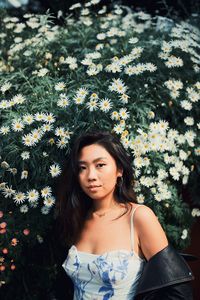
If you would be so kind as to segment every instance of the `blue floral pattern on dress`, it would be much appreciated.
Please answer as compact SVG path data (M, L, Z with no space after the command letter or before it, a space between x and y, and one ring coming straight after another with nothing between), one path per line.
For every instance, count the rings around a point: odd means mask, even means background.
M74 285L74 299L81 300L89 299L94 300L99 299L103 300L120 299L117 294L121 294L124 289L126 294L128 293L132 293L134 274L137 282L142 269L141 267L143 260L135 256L132 251L122 250L113 251L107 252L101 255L94 255L77 251L76 247L72 246L69 251L67 258L63 264L63 266L68 275L72 278ZM134 263L136 269L131 270L130 265L131 259ZM130 286L128 290L128 282ZM83 261L85 257L86 254L85 262ZM79 258L83 255L83 258ZM128 299L127 297L122 299Z

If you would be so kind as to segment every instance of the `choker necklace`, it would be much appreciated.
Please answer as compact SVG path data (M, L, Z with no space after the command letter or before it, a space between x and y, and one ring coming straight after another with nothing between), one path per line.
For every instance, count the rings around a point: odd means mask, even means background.
M102 213L92 212L99 217L102 217L106 215L106 212Z
M111 208L113 209L111 209L107 211L102 213L98 213L94 211L93 212L94 214L101 218L102 217L106 216L108 213L116 209Z

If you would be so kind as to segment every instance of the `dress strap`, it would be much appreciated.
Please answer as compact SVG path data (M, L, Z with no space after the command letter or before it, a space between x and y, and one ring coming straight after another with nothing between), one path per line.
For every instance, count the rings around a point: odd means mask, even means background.
M134 232L133 219L134 213L137 208L141 206L144 206L142 205L138 205L133 209L132 207L131 217L130 232L131 238L130 236L131 240L131 251L134 251Z

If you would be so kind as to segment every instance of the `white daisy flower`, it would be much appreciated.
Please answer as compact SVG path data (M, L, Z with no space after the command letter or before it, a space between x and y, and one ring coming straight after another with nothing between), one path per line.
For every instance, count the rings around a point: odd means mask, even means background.
M55 90L57 91L61 91L66 88L66 84L64 82L60 82L55 85Z
M7 183L5 182L1 182L0 185L0 190L4 190L4 188L5 188Z
M36 129L35 129L31 132L33 140L35 141L33 142L38 142L39 140L39 138L40 140L42 136L42 132L40 128Z
M142 157L136 157L133 162L136 168L140 169L140 168L144 166L144 162Z
M154 119L155 115L156 114L152 111L149 111L148 114L148 118L150 119Z
M158 179L161 180L166 179L168 177L168 173L163 169L158 169L160 170L157 170Z
M169 43L165 41L163 41L163 43L161 47L161 50L166 53L170 53L172 51L172 47L171 47L170 43Z
M121 118L125 120L129 118L130 117L130 113L126 111L128 110L126 108L122 108L119 110L119 114Z
M55 130L55 135L57 136L61 136L59 137L65 136L65 131L64 127L57 127Z
M65 59L65 63L70 64L68 65L72 64L76 64L77 62L77 58L75 57L69 56Z
M7 126L4 126L0 127L0 134L5 135L9 133L10 132L10 128Z
M195 92L189 93L189 95L188 96L191 101L194 102L198 102L200 98L200 94L194 91Z
M130 38L128 42L131 44L134 44L138 42L140 40L137 38Z
M81 88L77 91L76 95L81 97L85 98L88 93L88 90L85 88Z
M122 133L124 129L124 128L125 127L120 124L116 124L113 129L113 131L117 133L118 134Z
M185 228L182 232L181 239L186 239L188 235L188 230L186 229Z
M52 113L50 113L45 115L44 116L44 121L50 123L54 123L56 120Z
M195 149L194 150L196 155L199 156L200 156L200 147L199 147Z
M76 95L73 100L74 100L75 104L79 105L84 103L85 97L82 97L78 95Z
M178 90L174 90L170 92L170 96L174 99L178 98L180 96L180 92Z
M102 110L104 112L108 112L112 107L112 105L111 100L110 100L106 98L102 100L101 100L99 104L100 110Z
M37 74L38 77L44 77L48 72L49 74L49 70L47 68L43 68L39 70Z
M152 187L154 184L155 179L154 178L149 176L149 177L142 176L140 179L140 183L145 186L148 187Z
M32 138L32 134L29 134L22 136L22 143L26 146L31 147L29 146L34 146L35 145L35 141L33 137Z
M155 72L157 70L157 66L152 63L146 63L146 65L145 66L147 71L151 72Z
M126 150L130 145L130 140L127 138L122 138L121 140L124 147Z
M98 33L100 34L96 34L98 35L96 36L98 40L104 40L106 38L106 34L104 33Z
M68 106L69 106L69 100L67 96L65 97L60 98L57 102L57 106L61 107L65 107L64 108Z
M137 199L137 202L140 203L144 203L145 198L143 194L139 194L136 199Z
M21 175L21 179L27 179L28 177L28 172L29 171L26 170L22 171Z
M90 96L90 100L97 100L98 99L98 95L96 93L92 93Z
M180 177L179 171L178 173L177 170L175 167L172 167L169 169L169 173L170 173L174 180L178 181Z
M5 100L2 100L0 103L0 108L2 109L6 109L12 106L12 104Z
M165 64L168 68L177 67L182 67L183 65L183 61L180 57L176 57L172 55L173 56L169 56L167 62L166 60Z
M123 80L118 79L114 79L112 84L109 86L109 90L118 92L120 94L125 94L125 93L127 89L127 88L122 81Z
M12 85L10 82L6 82L8 83L4 83L1 87L0 89L2 93L4 93L10 89Z
M43 113L36 113L34 117L36 121L44 121L45 119L45 114Z
M26 205L22 205L20 208L20 212L23 213L27 213L29 209L27 205L25 204Z
M50 207L52 207L55 203L55 199L56 201L55 197L52 196L50 197L45 198L43 202L45 206Z
M8 169L10 167L8 163L6 161L2 161L4 162L1 162L1 167L4 169Z
M18 192L14 194L13 199L14 201L17 205L23 203L24 202L26 198L25 193L21 192Z
M23 130L24 129L24 125L21 121L17 120L15 120L11 123L13 124L11 125L13 130L16 132L19 132Z
M198 208L193 208L191 212L191 213L193 217L200 216L200 209Z
M52 177L56 177L60 175L61 173L61 169L59 165L58 164L54 164L50 166L50 171L49 171Z
M119 113L117 111L113 111L111 114L111 119L114 120L118 120L119 118Z
M165 132L169 127L169 123L166 121L160 120L158 124L159 130L161 133Z
M29 191L26 193L26 198L28 199L29 203L31 203L37 201L38 201L39 197L39 192L37 190L33 189Z
M29 125L33 123L34 121L34 116L30 114L27 114L23 116L23 121L24 123Z
M16 190L12 189L12 186L8 187L10 186L7 186L3 189L2 194L3 194L5 198L11 198L12 196L13 194L14 196L15 191Z
M26 160L30 158L30 153L31 152L25 151L23 152L22 152L20 156L21 156L23 160Z
M86 107L90 110L88 111L93 111L98 109L98 104L97 100L94 99L94 100L91 99L86 105Z
M190 111L192 109L192 105L189 101L185 100L182 100L180 103L181 107L185 109L186 110Z
M52 191L51 187L47 186L41 190L41 195L43 198L50 197L52 195Z
M106 72L119 73L122 71L122 66L118 63L113 63L111 64L110 64L105 67L105 70Z
M12 101L16 104L21 104L26 100L25 97L20 94L17 95L12 98Z
M15 168L9 168L8 170L11 174L16 175L17 173L17 169Z
M86 58L82 60L81 63L82 64L88 66L92 65L93 64L93 60L89 58Z
M74 9L82 7L81 4L82 3L77 3L73 4L72 6L70 6L69 10L74 10Z
M59 141L56 142L56 144L59 149L63 149L66 148L67 144L69 143L67 138L65 137L62 138L57 140Z
M155 200L159 202L162 200L163 200L162 195L161 193L156 193L154 196Z
M189 126L193 126L194 124L194 118L190 117L188 117L184 118L184 120L185 124Z
M44 124L43 126L42 124L41 130L44 132L49 132L53 129L53 125L51 124ZM41 135L42 137L42 134Z
M48 59L52 59L52 54L50 52L46 52L48 53L45 53L45 58Z
M46 206L43 206L41 209L41 213L45 215L49 214L50 210L50 208Z
M139 58L140 57L142 52L143 52L144 49L141 47L134 47L131 52L130 55L132 58L133 59Z

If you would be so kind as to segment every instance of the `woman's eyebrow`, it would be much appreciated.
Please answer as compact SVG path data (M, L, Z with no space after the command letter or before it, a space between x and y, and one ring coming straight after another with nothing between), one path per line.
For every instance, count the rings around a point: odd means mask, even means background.
M100 157L95 159L94 158L93 163L94 163L100 160L107 159L106 157ZM80 164L84 164L85 162L85 164L88 162L81 160L79 160L78 163Z

